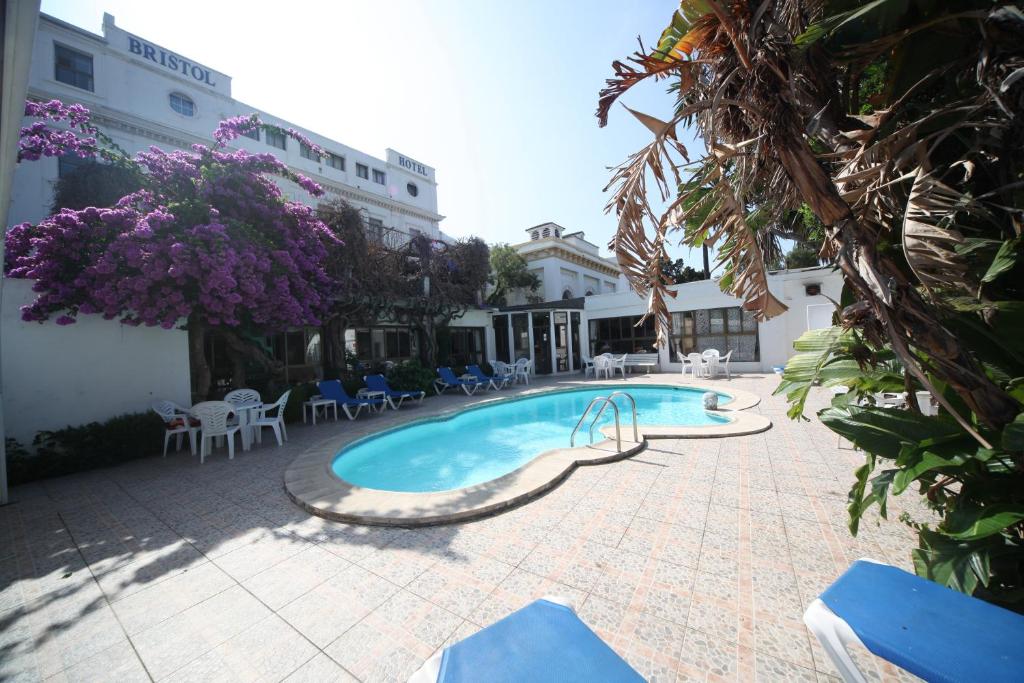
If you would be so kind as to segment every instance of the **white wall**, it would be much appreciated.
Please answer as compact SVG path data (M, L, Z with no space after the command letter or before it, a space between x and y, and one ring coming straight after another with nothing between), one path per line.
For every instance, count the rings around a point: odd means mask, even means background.
M783 365L793 354L792 344L808 327L809 318L816 324L823 318L821 306L831 306L828 298L838 301L841 295L842 279L839 273L828 268L812 268L789 271L783 271L769 275L769 290L789 308L785 313L759 325L759 362L732 362L730 366L740 371L770 371L773 365ZM741 304L740 300L720 290L717 280L706 280L673 286L678 295L667 300L670 312L737 306ZM592 319L641 315L646 311L646 301L630 290L585 298L584 321ZM661 370L679 370L680 366L676 358L670 358L669 349L660 348ZM581 328L582 349L589 349L589 326L585 321ZM804 292L807 284L820 284L822 294L809 296Z
M75 325L59 326L51 321L44 323L22 322L19 308L34 298L30 280L4 279L0 316L0 333L3 337L2 356L3 397L7 434L27 445L38 431L105 420L120 414L147 411L153 401L167 399L190 405L190 390L187 333L181 330L125 326L96 315L83 315Z

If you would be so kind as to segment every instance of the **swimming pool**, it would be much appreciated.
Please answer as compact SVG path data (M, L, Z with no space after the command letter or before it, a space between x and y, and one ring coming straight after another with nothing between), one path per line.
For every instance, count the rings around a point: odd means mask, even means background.
M605 387L553 392L471 408L446 419L432 419L408 425L360 440L341 450L330 465L334 474L352 484L366 488L405 492L431 492L453 490L493 480L517 469L544 452L569 446L571 432L583 411L594 397L608 394L618 387ZM728 423L729 418L705 412L702 401L704 390L661 386L629 386L628 391L636 399L639 424L701 426ZM620 408L623 438L632 438L628 399L620 397L615 400ZM585 445L589 439L584 426L576 438L576 445ZM608 408L599 425L613 424L612 411ZM721 404L732 398L719 393Z

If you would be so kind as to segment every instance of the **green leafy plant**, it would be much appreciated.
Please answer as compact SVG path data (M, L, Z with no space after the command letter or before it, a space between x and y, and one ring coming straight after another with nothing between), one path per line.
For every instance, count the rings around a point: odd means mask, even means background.
M668 327L667 279L659 267L670 233L678 230L689 247L714 244L723 275L718 282L763 321L787 310L768 288L766 265L781 263L775 238L796 227L791 239L820 247L817 256L843 273L844 290L835 322L841 329L808 333L799 342L778 390L790 399L792 417L802 416L812 385L849 386L818 418L866 453L850 493L851 530L874 505L885 515L887 498L915 487L937 517L916 523L920 543L913 556L918 574L986 599L1024 610L1024 300L1024 245L1020 207L1024 205L1024 126L1024 12L1008 0L917 1L773 0L729 3L683 0L656 44L612 65L615 72L599 95L597 116L604 126L621 96L643 80L666 80L676 108L667 122L628 109L653 135L653 140L612 170L608 208L619 221L612 243L619 264L634 290L647 297L662 336ZM873 396L880 391L906 391L909 410L879 408ZM705 152L691 158L676 131L681 124L701 140ZM915 391L927 391L941 406L937 415L923 416L914 402ZM653 184L661 201L650 202L648 188Z
M387 373L387 379L391 388L397 391L426 391L429 397L433 393L429 391L436 376L435 370L424 366L417 360L413 359L396 365Z
M7 451L9 476L12 485L118 464L122 462L156 454L161 451L164 428L163 420L153 412L122 415L103 422L96 422L50 431L38 432L33 441L34 453L19 444L8 443Z
M982 425L949 387L937 393L941 401L969 419L963 425L945 408L936 416L923 415L914 404L905 410L879 407L874 402L878 393L907 391L912 403L917 392L926 390L922 382L908 375L889 349L873 349L856 331L835 327L807 332L793 344L799 353L788 362L776 394L785 394L790 404L789 416L803 418L807 397L814 386L847 388L849 392L837 395L829 406L816 414L823 424L865 453L865 463L857 469L849 497L849 528L856 535L866 513L876 506L880 517L888 518L887 497L915 489L935 514L934 522L912 522L920 542L912 554L916 572L952 588L1022 610L1021 586L1024 581L1024 473L1019 462L1024 443L1024 415L998 430ZM1020 393L1021 377L1012 378L1000 371L1008 390ZM1001 347L989 346L997 361L1008 363ZM937 378L930 378L936 389L942 386ZM1024 365L1011 370L1024 373Z

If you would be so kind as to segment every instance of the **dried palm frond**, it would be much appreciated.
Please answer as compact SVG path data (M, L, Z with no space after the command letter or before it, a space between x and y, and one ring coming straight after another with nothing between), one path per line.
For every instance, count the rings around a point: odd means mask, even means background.
M934 173L926 172L923 167L919 167L908 199L903 226L903 247L908 264L925 287L947 287L972 291L973 285L966 280L967 265L954 249L956 245L964 243L964 234L956 228L956 214L961 211L979 212L984 210L976 201L939 180Z
M630 110L638 120L655 133L655 139L614 170L612 178L605 191L614 188L611 199L606 206L606 212L615 211L618 219L618 226L615 236L609 246L632 289L642 296L649 296L649 315L654 315L660 342L667 333L669 317L665 296L675 296L667 288L667 282L660 272L660 264L667 256L664 246L664 229L659 226L648 199L647 174L651 174L662 200L667 201L674 187L681 183L678 164L672 157L672 152L686 161L686 149L676 138L674 122L664 122L654 117ZM654 226L654 238L649 237L645 228L648 222Z

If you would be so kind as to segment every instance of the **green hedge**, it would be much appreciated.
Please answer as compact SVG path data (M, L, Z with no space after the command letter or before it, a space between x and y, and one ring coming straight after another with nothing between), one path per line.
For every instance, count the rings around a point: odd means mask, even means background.
M7 460L9 481L12 485L111 465L156 454L161 452L164 427L162 419L152 411L119 416L102 423L98 422L51 431L40 431L33 440L34 454L13 439L7 439Z

